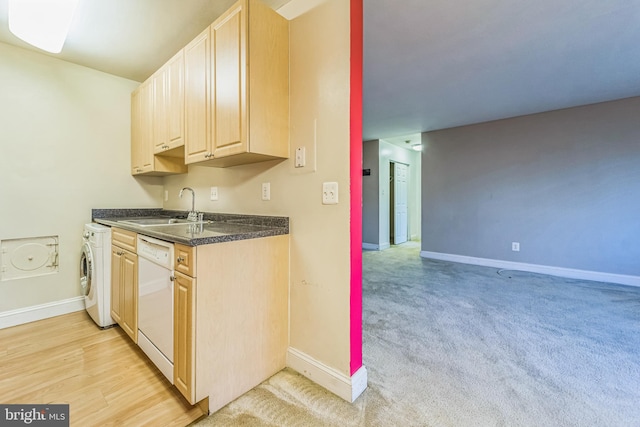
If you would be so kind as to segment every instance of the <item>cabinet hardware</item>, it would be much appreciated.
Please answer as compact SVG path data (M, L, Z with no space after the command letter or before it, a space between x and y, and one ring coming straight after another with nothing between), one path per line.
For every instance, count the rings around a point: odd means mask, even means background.
M175 276L170 276L169 278L171 282L172 280L172 282L176 280L176 277Z
M207 153L203 156L206 158L213 158L214 156L214 154L212 153Z
M178 263L181 263L185 261L185 258L182 257L178 257L177 260Z

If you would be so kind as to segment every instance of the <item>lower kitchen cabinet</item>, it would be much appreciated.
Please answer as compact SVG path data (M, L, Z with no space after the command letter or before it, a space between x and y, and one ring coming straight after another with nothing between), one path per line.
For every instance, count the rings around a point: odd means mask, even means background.
M174 384L192 405L208 397L209 412L214 412L262 382L285 367L288 338L289 235L276 236L219 243L192 247L176 244L174 292Z
M135 247L136 233L112 227L111 275L111 316L114 319L133 341L137 343L137 331L138 281L138 262Z
M267 379L285 367L288 344L289 252L289 235L274 236L193 246L175 243L173 287L173 384L189 402L214 412ZM112 250L111 315L134 342L138 343L138 276L137 233L112 226Z
M194 346L195 342L195 313L196 279L175 271L174 288L174 382L176 387L191 404L196 404L194 387L195 379L195 350Z

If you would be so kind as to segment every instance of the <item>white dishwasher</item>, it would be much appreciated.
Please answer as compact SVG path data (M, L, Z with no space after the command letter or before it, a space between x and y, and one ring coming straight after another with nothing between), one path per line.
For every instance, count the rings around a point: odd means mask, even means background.
M137 242L138 266L138 345L168 379L173 384L173 277L174 244L145 236L138 235Z

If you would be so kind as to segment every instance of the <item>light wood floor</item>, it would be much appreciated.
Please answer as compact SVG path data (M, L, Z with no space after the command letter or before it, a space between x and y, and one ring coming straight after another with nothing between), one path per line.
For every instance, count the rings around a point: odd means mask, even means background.
M16 403L28 404L69 403L71 426L185 426L204 415L197 406L190 406L179 393L131 340L117 327L101 331L85 311L81 311L36 322L0 330L0 402L5 404Z

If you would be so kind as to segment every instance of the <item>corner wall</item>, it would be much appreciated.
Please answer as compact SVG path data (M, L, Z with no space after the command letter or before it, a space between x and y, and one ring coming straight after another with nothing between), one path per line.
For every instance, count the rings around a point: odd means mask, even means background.
M303 359L335 371L340 378L350 378L350 146L349 96L350 62L349 2L338 0L313 1L294 0L282 14L290 20L290 159L221 169L189 165L189 174L164 178L169 200L164 203L166 209L190 209L190 197L177 199L181 187L190 186L196 191L196 209L204 211L288 216L290 220L290 347ZM322 205L322 182L339 182L339 205ZM294 149L305 145L308 167L294 168ZM261 201L261 185L265 181L271 185L271 201ZM219 201L209 201L210 186L218 186Z
M468 126L424 133L422 222L422 250L427 252L556 267L620 275L640 276L640 220L640 129L638 125L639 97ZM511 251L511 242L520 242L520 252Z
M2 178L0 188L0 240L53 235L59 235L59 273L0 282L0 317L8 312L25 309L42 304L53 304L73 300L73 307L84 309L79 280L79 263L81 251L83 225L91 220L91 209L99 207L157 207L161 205L162 179L133 179L130 174L130 93L139 83L117 77L26 50L0 43L0 127L4 135L0 139L0 171Z

